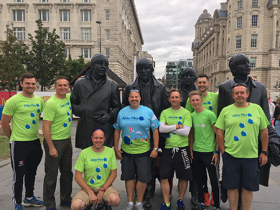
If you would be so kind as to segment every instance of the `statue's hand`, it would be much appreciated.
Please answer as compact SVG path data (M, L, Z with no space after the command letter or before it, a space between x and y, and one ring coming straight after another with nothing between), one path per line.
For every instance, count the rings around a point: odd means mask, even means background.
M108 113L104 110L102 111L96 112L94 116L94 119L97 123L104 124L110 121L111 117L109 113Z

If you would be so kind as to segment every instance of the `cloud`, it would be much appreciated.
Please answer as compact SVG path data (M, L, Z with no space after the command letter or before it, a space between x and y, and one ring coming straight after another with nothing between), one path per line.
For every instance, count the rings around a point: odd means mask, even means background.
M137 131L136 134L142 134L142 132L141 131Z
M195 25L198 18L205 8L213 16L215 9L220 9L220 3L227 1L217 0L208 1L202 0L189 1L185 0L152 0L154 1L146 0L135 0L136 7L138 15L144 43L142 50L147 52L153 56L156 65L155 70L156 78L162 77L165 73L165 68L167 61L170 61L182 59L192 58L193 54L191 50L191 45L194 39Z

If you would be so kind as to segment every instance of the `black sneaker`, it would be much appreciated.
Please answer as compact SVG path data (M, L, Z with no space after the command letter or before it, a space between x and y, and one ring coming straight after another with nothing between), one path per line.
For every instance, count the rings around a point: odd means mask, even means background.
M198 202L197 198L197 194L196 194L191 197L191 201L192 205L197 206Z
M143 202L143 207L146 209L151 209L152 207L152 205L149 198L145 198L147 199L143 199L142 204Z
M191 210L206 210L206 206L202 203L198 203L197 206L192 208Z
M103 209L105 204L103 202L95 205L95 210L102 210Z
M91 210L91 209L93 205L94 204L89 204L89 206L88 204L84 210Z

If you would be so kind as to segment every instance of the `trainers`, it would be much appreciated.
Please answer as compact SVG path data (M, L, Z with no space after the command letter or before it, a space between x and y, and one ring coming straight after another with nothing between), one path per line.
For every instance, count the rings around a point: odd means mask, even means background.
M15 206L15 210L23 210L22 205L23 204L16 204Z
M206 210L206 206L202 203L198 203L198 205L197 206L192 208L191 210Z
M164 202L161 206L160 210L171 210L171 207L167 207L165 203Z
M113 208L110 206L105 204L105 210L111 210Z
M195 196L194 194L191 198L191 201L192 205L196 206L198 204L197 195L196 193Z
M144 210L143 205L142 203L138 205L136 203L135 208L137 210Z
M103 203L96 204L94 209L97 210L102 210L105 204L102 202Z
M209 200L210 196L209 192L205 193L204 191L204 202L205 206L209 207L210 205L210 201Z
M177 202L177 210L185 210L185 206L182 200L180 199L178 199Z
M143 207L146 209L151 209L152 207L152 205L149 198L145 198L147 199L143 199L142 204L143 202Z
M214 207L214 210L221 210L221 208Z
M91 209L93 205L94 204L91 204L87 205L87 207L83 210L91 210Z
M61 203L60 202L60 206L71 206L71 201L67 201L69 202Z
M22 204L24 206L43 206L44 204L44 202L39 200L38 201L34 195L33 198L30 200L29 201L26 197L23 201Z
M129 202L128 202L123 210L132 210L134 206L133 204L131 204L133 205L129 204Z
M210 204L213 205L214 205L213 190L211 193L211 199Z

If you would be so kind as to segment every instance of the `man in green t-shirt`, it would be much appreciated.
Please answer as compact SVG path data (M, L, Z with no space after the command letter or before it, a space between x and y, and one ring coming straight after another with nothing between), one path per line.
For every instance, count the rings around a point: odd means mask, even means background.
M159 171L161 182L161 186L164 202L161 207L162 210L166 210L171 209L169 199L170 186L168 182L168 177L173 177L174 171L176 171L176 175L179 180L179 197L177 201L177 209L185 209L185 206L183 202L183 197L186 191L188 185L188 181L192 179L192 175L190 157L189 142L188 137L190 129L192 125L192 121L190 112L182 107L180 104L182 100L181 94L178 90L172 89L169 94L169 102L171 103L171 107L165 110L161 113L160 120L160 124L159 131L162 133L169 133L165 143L165 148L163 148L159 167Z
M210 85L210 82L208 76L205 74L199 74L197 77L196 83L195 83L199 90L202 94L203 100L202 107L215 113L216 117L217 115L218 97L218 93L209 92L208 89ZM210 195L208 191L207 182L207 175L205 175L204 180L205 180L204 187L204 198L205 204L206 206L210 206L210 202L213 206L214 204L213 195L211 198L211 202L209 201ZM194 112L194 109L192 105L190 103L188 98L185 108L192 113ZM194 204L193 200L192 203Z
M238 209L238 196L239 198L238 188L242 187L241 197L243 210L249 210L253 199L253 191L259 191L259 172L258 163L261 167L267 163L268 147L268 131L267 127L269 123L261 107L256 104L250 103L246 101L250 93L249 92L245 83L237 83L233 88L232 96L235 102L235 103L224 108L222 110L215 125L217 128L217 140L223 159L223 185L227 190L229 202L231 209ZM260 135L262 146L262 151L258 158L258 135Z
M214 126L217 119L215 113L206 109L202 106L203 102L202 95L200 91L192 91L189 95L189 100L195 111L191 114L192 118L193 126L189 137L191 146L190 149L192 160L192 168L195 179L197 184L198 196L198 203L196 207L192 208L192 210L204 210L206 206L205 204L204 187L205 183L206 169L208 170L212 188L212 195L214 202L214 209L218 210L220 206L219 191L218 175L219 155L218 146L216 143L215 134L214 130L217 130Z
M41 160L43 152L41 146L38 133L39 129L39 124L40 114L43 109L43 100L39 97L33 94L36 88L36 79L34 75L30 73L24 73L21 78L20 84L23 90L22 92L15 95L5 102L1 123L4 132L10 140L11 159L11 163L13 170L13 175L12 190L13 188L12 201L14 202L16 210L22 210L22 205L27 206L42 206L44 205L43 201L37 200L34 195L34 185L37 168ZM23 178L25 178L25 198L22 204L22 198ZM12 129L9 124L11 120Z
M118 206L120 202L120 197L118 191L111 185L117 176L117 166L115 154L114 149L104 146L105 136L103 130L97 128L93 133L91 138L93 143L93 146L86 148L82 150L79 156L75 165L74 169L76 169L75 175L75 179L81 188L81 189L76 195L73 199L71 207L72 210L81 210L85 209L85 206L90 205L86 207L86 209L90 209L92 203L99 207L94 209L103 209L102 201L106 203L105 204L106 210L111 209L111 206ZM82 175L84 172L84 178Z
M71 206L72 180L73 180L72 165L72 150L71 135L72 109L70 101L70 94L66 93L69 91L69 83L66 77L62 76L56 77L54 88L56 89L56 93L48 100L44 106L43 121L43 125L45 156L45 174L43 192L43 197L46 210L56 210L55 193L58 171L59 168L61 174L60 179L60 206Z

